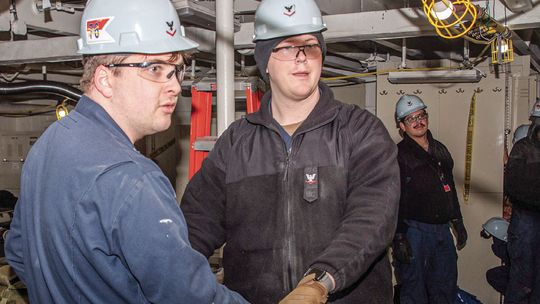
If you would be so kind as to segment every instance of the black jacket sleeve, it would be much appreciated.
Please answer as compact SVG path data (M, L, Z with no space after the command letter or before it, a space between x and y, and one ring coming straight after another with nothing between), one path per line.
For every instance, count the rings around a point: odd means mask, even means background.
M407 183L410 178L410 170L405 161L401 159L402 155L398 151L398 160L400 175L400 183L401 193L399 205L398 219L397 223L396 234L398 233L403 234L407 232L407 224L404 222L405 218L405 202L410 198L406 197L408 193L404 188L407 187Z
M211 152L203 162L201 169L192 177L186 188L180 204L188 225L189 239L192 247L207 257L211 256L216 248L220 248L225 242L226 231L225 230L225 161L232 139L232 133L233 125L220 136Z

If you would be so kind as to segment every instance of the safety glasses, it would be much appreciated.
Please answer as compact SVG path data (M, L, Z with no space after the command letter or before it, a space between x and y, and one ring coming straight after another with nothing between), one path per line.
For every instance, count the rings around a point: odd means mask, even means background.
M293 46L287 46L274 48L272 51L272 57L278 60L284 61L288 61L295 60L302 51L304 55L307 59L318 59L322 54L322 50L320 44L307 44L309 45Z
M174 75L180 84L183 81L185 72L186 66L185 64L175 64L159 61L154 62L125 63L123 63L106 65L106 67L111 68L118 68L127 67L138 68L138 75L143 78L150 81L159 83L163 83L168 82Z
M409 116L407 117L403 120L405 124L410 125L411 125L416 122L424 121L424 120L428 119L428 114L427 112L423 112L419 114L414 116Z

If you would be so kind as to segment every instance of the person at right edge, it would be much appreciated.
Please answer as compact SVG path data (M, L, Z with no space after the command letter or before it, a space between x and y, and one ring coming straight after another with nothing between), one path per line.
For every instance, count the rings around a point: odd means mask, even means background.
M381 121L374 115L357 106L336 101L331 89L320 80L326 47L322 32L326 29L319 9L313 0L263 0L257 9L255 23L255 59L262 77L269 82L271 90L263 96L260 109L233 123L222 135L186 188L181 205L188 224L189 238L194 248L207 256L226 243L223 250L224 282L226 286L238 292L251 302L259 304L315 304L327 302L353 304L388 304L392 302L392 273L387 251L393 239L397 218L399 198L399 168L397 162L397 148Z
M429 124L427 108L423 101L416 95L403 95L397 102L395 115L404 139L398 144L398 158L401 180L401 194L397 228L393 244L393 250L395 273L398 284L396 300L403 304L454 304L457 296L457 258L456 247L459 251L466 245L467 235L463 222L453 177L453 160L447 148L440 142L434 139L428 128ZM456 236L457 245L454 244L451 228Z
M509 280L505 295L504 304L525 304L540 303L540 99L537 100L531 113L531 123L526 137L516 142L512 148L506 168L504 186L505 192L509 197L512 204L512 213L508 233L508 252L510 259L510 267Z

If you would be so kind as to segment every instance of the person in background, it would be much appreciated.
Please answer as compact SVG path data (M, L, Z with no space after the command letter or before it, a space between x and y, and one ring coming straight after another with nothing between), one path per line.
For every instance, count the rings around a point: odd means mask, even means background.
M487 239L492 238L493 242L491 246L493 252L501 261L502 265L489 269L486 273L486 278L489 284L498 292L504 295L507 289L510 265L507 247L507 233L509 224L508 221L501 217L492 217L482 225L481 237Z
M391 269L386 251L391 242L396 224L399 194L399 175L396 157L397 149L381 121L367 111L335 100L331 89L320 80L326 47L322 32L326 29L319 10L314 0L263 0L257 9L255 23L255 58L262 77L269 82L271 90L264 95L259 111L233 123L222 135L186 188L181 204L189 226L190 239L194 247L208 257L225 243L223 258L225 285L237 291L251 301L262 304L289 303L390 303L392 298Z
M186 222L177 203L174 189L159 167L135 149L134 143L145 136L166 130L171 124L171 117L177 102L186 63L186 55L198 45L184 36L176 10L168 0L95 0L87 2L82 18L79 51L83 55L84 73L80 83L84 94L70 114L50 126L33 146L25 162L21 179L21 191L6 245L6 259L28 288L31 303L247 303L241 296L218 284L205 257L190 247Z
M459 251L465 246L467 239L467 232L464 226L452 172L454 163L449 151L442 143L434 139L429 129L429 118L425 103L416 95L403 95L397 102L395 115L404 139L398 144L398 160L401 178L401 192L398 223L393 245L395 273L399 285L399 300L401 304L416 304L420 303L441 304L452 304L456 301L457 289L457 258L456 247ZM451 231L452 227L458 243L455 246Z
M530 118L531 122L526 137L516 142L512 148L506 168L504 185L504 189L512 204L512 212L508 234L508 252L510 259L509 283L505 295L505 304L540 303L540 245L540 121L540 100L537 99L532 109Z

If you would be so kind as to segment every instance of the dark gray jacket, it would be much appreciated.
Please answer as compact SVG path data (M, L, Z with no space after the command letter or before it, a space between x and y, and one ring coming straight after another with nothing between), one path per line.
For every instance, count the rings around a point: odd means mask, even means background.
M240 293L253 303L276 303L294 288L308 268L316 267L333 274L337 284L337 293L329 299L339 298L333 303L392 303L391 269L385 251L393 237L396 225L399 195L399 171L396 159L397 149L380 120L365 110L336 101L330 89L320 83L321 97L315 108L293 135L292 150L288 152L270 112L271 93L265 94L259 111L233 123L219 139L200 170L189 183L183 197L181 207L187 220L192 246L209 257L215 249L227 242L224 252L225 284Z
M519 208L526 209L530 211L540 212L540 142L537 138L537 133L540 132L540 123L533 123L529 129L528 136L515 143L509 156L505 174L505 191L510 198L513 206Z

